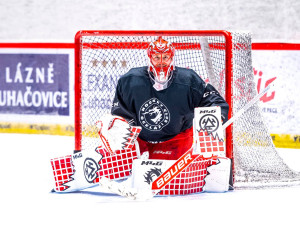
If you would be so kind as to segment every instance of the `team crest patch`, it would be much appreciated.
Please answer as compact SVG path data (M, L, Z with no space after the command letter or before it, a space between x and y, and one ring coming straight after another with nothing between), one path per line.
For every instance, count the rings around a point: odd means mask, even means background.
M139 113L139 119L140 121L142 126L147 129L153 131L160 130L167 125L170 121L170 115L169 111L165 105L162 102L155 98L152 98L144 103L141 107Z

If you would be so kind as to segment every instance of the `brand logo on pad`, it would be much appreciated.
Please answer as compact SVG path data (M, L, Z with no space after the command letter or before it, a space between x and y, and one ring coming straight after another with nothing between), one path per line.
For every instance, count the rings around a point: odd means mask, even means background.
M139 113L139 119L143 127L149 130L153 131L160 130L167 125L170 121L170 114L168 109L162 102L155 98L152 98L144 103L141 107Z
M177 175L194 161L200 155L192 155L193 149L194 148L191 148L183 155L171 166L155 180L152 184L152 190L156 190L161 189L177 176Z
M149 171L148 170L144 176L145 180L146 183L150 184L158 177L162 174L162 173L161 169L155 168L151 168Z
M86 158L84 162L84 166L83 167L84 171L84 175L86 179L89 183L92 183L97 177L97 173L96 173L100 168L98 164L94 159L90 158Z
M207 131L208 133L209 134L215 131L219 128L219 122L217 118L213 115L212 114L208 114L204 116L200 119L199 125L201 129Z

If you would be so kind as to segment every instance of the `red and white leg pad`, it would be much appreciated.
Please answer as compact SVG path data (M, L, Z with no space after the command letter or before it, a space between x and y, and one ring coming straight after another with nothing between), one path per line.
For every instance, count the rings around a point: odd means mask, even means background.
M97 185L101 177L106 177L112 180L124 179L130 175L132 166L133 160L139 158L140 152L136 140L141 130L141 127L131 126L122 117L109 116L109 117L100 122L99 132L101 145L95 149L86 149L72 155L53 159L51 161L55 182L55 187L53 190L56 192L69 192L83 189Z
M230 170L230 160L226 158L218 158L215 156L208 158L204 158L200 156L196 159L187 167L182 171L168 184L157 194L160 195L183 195L207 191L208 192L223 192L228 190ZM132 175L127 182L128 187L137 189L141 192L148 192L151 190L152 184L156 179L174 164L177 160L148 160L138 159L133 161ZM160 179L168 179L169 174L165 177ZM171 170L170 173L175 172Z
M135 148L129 149L118 150L112 155L103 147L99 147L94 150L86 150L70 155L62 157L51 159L51 163L55 182L55 186L53 190L56 192L70 192L85 189L97 185L100 179L104 176L112 180L124 179L130 175L133 161L139 157L139 150Z

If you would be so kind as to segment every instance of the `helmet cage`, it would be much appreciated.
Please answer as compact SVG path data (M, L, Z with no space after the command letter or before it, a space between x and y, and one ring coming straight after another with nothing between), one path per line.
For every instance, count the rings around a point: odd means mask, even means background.
M147 52L149 59L149 71L153 73L153 74L155 81L161 84L165 84L166 82L170 81L172 73L174 69L174 59L175 49L170 42L169 42L165 40L160 36L156 41L150 43ZM152 61L152 56L157 54L161 54L161 59L160 66L155 66ZM162 58L163 54L170 54L171 60L171 61L166 67L165 65L162 60L164 60Z

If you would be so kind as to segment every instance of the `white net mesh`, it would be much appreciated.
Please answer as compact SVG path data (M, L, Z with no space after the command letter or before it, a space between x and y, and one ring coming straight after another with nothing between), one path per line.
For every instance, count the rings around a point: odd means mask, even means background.
M75 123L75 132L80 133L77 137L81 142L80 149L95 148L99 143L95 122L100 119L102 115L109 113L114 95L117 82L120 76L126 73L131 68L149 65L146 50L150 42L157 38L158 33L136 34L124 34L104 35L100 32L88 33L82 32L75 47L79 49L80 65L79 69L81 96L80 103L76 102L75 107L80 107L81 119ZM172 33L164 32L162 36L173 43L176 50L175 57L175 65L195 70L206 82L213 82L215 87L224 97L230 93L226 89L226 82L231 82L232 88L232 113L234 114L246 104L257 94L254 81L251 57L251 35L246 33L232 33L232 58L225 48L229 45L223 33L214 32L204 33L193 33L181 35L177 32L176 36ZM267 186L272 185L287 185L300 182L299 174L290 170L277 153L263 120L258 103L253 106L236 121L234 122L232 132L233 140L226 140L233 142L235 187ZM226 72L226 60L230 60L232 64L232 70Z
M262 115L258 102L250 108L238 119L234 122L233 129L233 149L235 168L235 187L252 187L279 186L299 184L300 178L299 173L292 171L284 162L277 152L270 136ZM233 34L233 102L232 110L234 114L257 95L256 86L254 82L253 71L251 57L251 36L248 34Z

